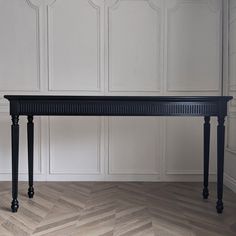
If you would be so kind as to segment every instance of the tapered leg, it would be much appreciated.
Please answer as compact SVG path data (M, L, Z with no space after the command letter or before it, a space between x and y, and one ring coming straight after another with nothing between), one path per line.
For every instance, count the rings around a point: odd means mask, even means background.
M34 194L33 181L33 154L34 136L34 131L33 116L28 116L27 132L28 144L28 167L29 183L28 194L29 198L33 198Z
M225 134L225 130L224 121L225 117L218 117L217 137L217 195L218 199L217 201L216 208L218 213L222 213L224 207L223 206L223 200L222 202L223 196L223 181L224 163L224 146Z
M12 200L13 198L11 205L12 212L17 212L18 208L19 208L19 204L17 199L18 195L18 168L19 150L19 116L15 115L13 116L12 117L11 135L12 137Z
M209 195L208 185L209 171L209 163L210 145L210 118L211 117L207 116L203 119L205 120L204 127L204 181L203 196L204 199L207 199Z

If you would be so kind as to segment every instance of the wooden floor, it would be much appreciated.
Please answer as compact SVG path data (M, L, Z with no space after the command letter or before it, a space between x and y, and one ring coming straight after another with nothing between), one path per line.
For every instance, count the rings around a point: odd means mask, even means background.
M205 201L201 199L201 190L202 188L200 183L132 183L126 182L122 183L110 182L41 182L35 184L36 193L34 199L28 199L26 194L27 188L27 183L21 182L19 188L19 196L20 206L18 213L12 214L9 209L11 198L10 182L0 182L0 236L16 235L18 236L33 235L62 236L96 236L100 235L107 236L113 235L118 236L192 236L196 235L203 236L236 236L236 194L226 187L224 196L225 208L223 215L218 215L215 210L216 193L215 184L211 184L209 200Z

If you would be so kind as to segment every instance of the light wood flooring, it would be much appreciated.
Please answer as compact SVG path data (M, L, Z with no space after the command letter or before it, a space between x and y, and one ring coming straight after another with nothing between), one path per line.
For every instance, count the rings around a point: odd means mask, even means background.
M163 183L99 182L41 182L35 183L35 195L33 199L27 199L27 182L20 182L19 187L19 195L20 207L17 213L11 213L9 208L11 199L11 182L0 182L0 236L7 236L13 235L20 236L35 235L60 236L96 236L100 235L107 236L209 236L236 236L236 194L225 187L224 196L225 209L222 215L218 215L215 209L216 195L215 184L211 183L209 200L202 200L201 194L202 188L201 183Z

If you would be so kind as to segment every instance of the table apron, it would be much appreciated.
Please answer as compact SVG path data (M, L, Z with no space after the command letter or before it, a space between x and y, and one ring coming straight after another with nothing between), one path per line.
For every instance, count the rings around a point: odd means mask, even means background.
M227 116L227 102L220 102L216 101L212 102L168 102L136 101L49 101L25 101L18 100L10 102L10 115L40 115L76 116L144 116L216 116L220 115Z

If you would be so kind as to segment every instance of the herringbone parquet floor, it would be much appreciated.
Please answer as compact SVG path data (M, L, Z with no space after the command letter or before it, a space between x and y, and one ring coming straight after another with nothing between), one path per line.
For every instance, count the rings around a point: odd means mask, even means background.
M225 208L223 215L218 215L215 210L215 184L210 184L210 198L206 201L202 200L201 195L201 191L202 187L200 183L166 183L94 182L40 182L35 184L36 193L34 199L28 199L26 194L27 188L27 183L21 182L19 186L19 193L20 207L18 213L12 214L9 209L9 205L11 200L11 184L8 182L0 182L0 236L7 236L13 235L20 236L35 235L60 236L108 236L112 235L117 236L211 236L236 236L236 194L225 187L225 194L224 196Z

